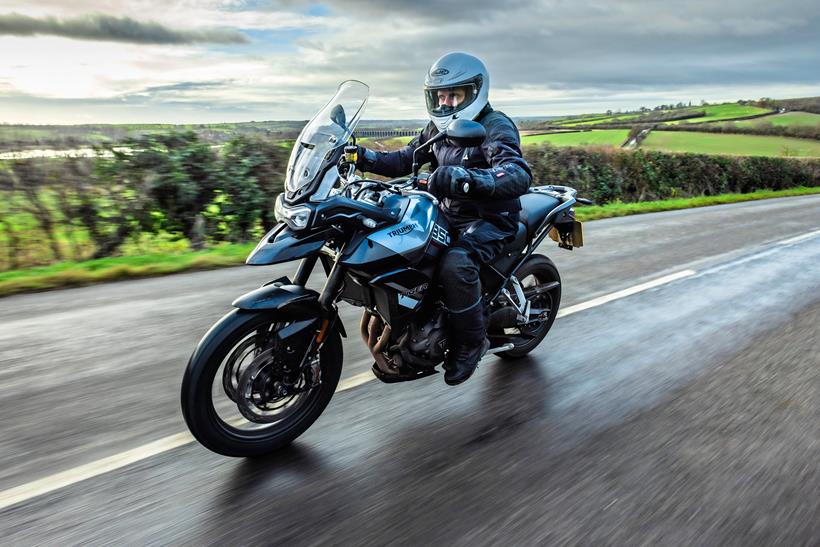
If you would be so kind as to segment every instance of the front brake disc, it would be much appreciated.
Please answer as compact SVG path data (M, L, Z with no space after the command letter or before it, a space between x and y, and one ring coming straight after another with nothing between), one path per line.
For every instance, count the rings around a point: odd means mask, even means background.
M249 357L259 353L254 338L249 338L236 347L234 351L229 356L223 369L222 381L225 394L234 402L237 402L236 393L237 388L242 371L247 367L250 362Z
M271 348L257 355L250 364L242 370L236 390L236 403L239 411L248 420L255 423L274 423L286 418L296 411L305 400L304 394L311 389L306 384L303 374L300 374L296 384L287 383L276 354Z

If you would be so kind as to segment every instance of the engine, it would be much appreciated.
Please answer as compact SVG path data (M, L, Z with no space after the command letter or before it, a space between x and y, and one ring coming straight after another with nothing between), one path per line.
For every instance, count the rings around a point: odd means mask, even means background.
M433 368L443 361L447 347L445 315L443 308L438 306L429 314L422 314L409 323L404 332L394 337L390 326L385 324L378 315L372 313L368 310L364 310L360 326L361 334L373 356L380 372L387 376L403 377L429 374L433 372Z

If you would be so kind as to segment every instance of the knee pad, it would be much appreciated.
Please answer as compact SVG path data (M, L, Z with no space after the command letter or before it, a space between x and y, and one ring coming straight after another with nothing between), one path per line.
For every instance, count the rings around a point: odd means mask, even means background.
M454 247L449 250L443 259L441 265L441 275L446 278L445 281L472 283L478 280L478 276L479 268L467 249L460 247Z

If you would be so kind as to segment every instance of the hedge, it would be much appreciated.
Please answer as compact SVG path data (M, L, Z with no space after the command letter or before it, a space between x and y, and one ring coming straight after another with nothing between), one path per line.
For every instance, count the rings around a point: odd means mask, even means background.
M615 201L634 202L682 197L708 196L726 193L748 193L763 189L778 190L802 186L816 186L820 180L820 160L771 157L743 157L693 154L673 154L655 151L591 148L554 147L548 144L525 146L524 155L532 170L534 184L560 184L576 188L580 194L589 197L601 204Z

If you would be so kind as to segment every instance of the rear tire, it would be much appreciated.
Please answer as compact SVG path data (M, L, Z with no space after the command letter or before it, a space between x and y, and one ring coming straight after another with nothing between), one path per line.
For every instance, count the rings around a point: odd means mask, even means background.
M253 424L244 429L221 416L214 405L213 392L224 389L222 375L217 373L231 353L254 333L282 320L269 312L253 312L234 310L228 314L208 332L190 359L184 375L181 394L182 412L190 431L199 442L207 448L222 455L234 457L256 457L269 454L288 445L311 426L324 410L335 392L341 373L343 359L340 335L336 330L327 334L327 338L319 353L319 361L321 372L321 383L302 395L307 398L294 414L268 425Z
M559 272L553 262L544 255L532 255L518 270L515 275L520 281L525 292L532 287L527 286L528 281L535 280L535 284L540 285L555 282L559 282L557 286L545 293L538 295L532 299L534 308L549 309L549 318L534 325L532 329L527 329L527 334L532 337L525 341L516 342L513 338L515 348L496 354L502 358L508 360L517 359L525 356L537 347L550 330L555 320L561 300L561 289Z

